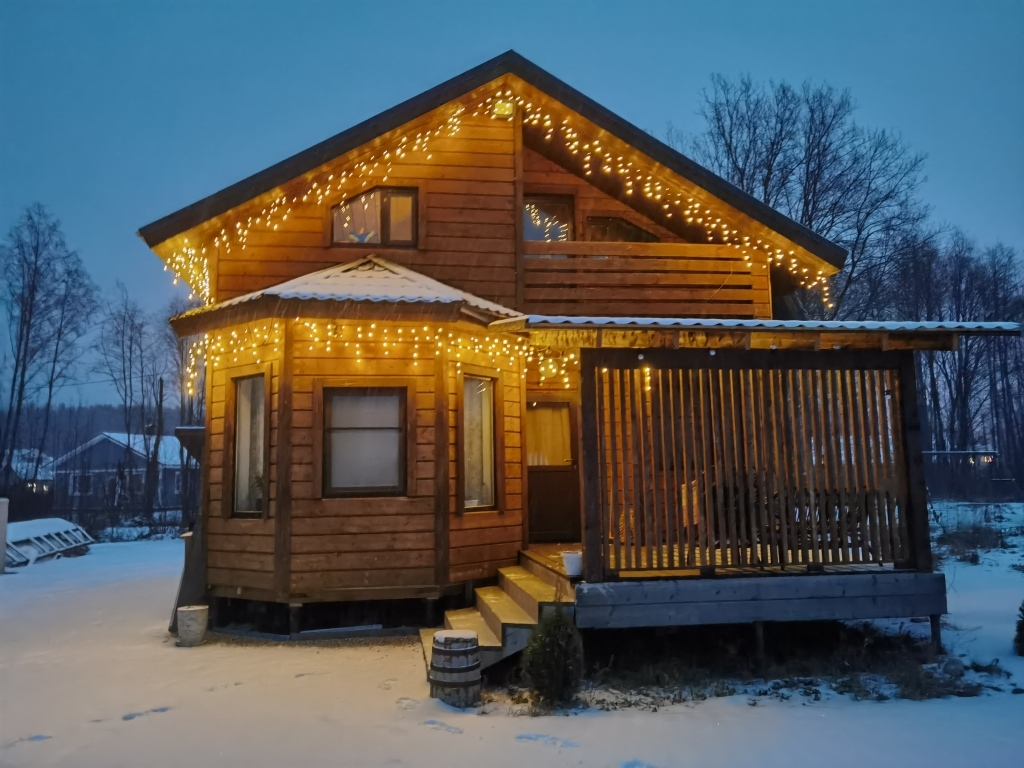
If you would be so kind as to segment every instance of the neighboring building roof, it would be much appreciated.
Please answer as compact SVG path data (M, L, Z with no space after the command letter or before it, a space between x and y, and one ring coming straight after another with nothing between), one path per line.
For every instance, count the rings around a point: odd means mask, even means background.
M138 234L152 247L300 176L506 74L515 76L576 112L595 125L634 147L670 170L694 182L724 202L743 212L837 268L842 268L846 257L845 250L758 200L605 108L514 51L510 50L466 72L287 159L180 210L141 228Z
M508 330L554 328L583 328L622 327L634 329L676 328L702 330L719 330L726 329L768 331L772 330L830 332L872 332L919 333L923 332L962 333L1021 334L1021 324L1005 322L966 322L948 321L926 322L880 321L758 320L699 318L615 317L524 315L519 318L497 321L491 324L495 329Z
M499 317L519 317L518 312L452 287L407 268L372 255L349 263L332 267L293 279L277 285L185 313L179 317L191 317L261 299L340 301L424 304L451 304L462 303Z
M110 441L125 449L129 449L140 458L145 458L145 449L144 436L140 434L133 434L129 437L126 433L103 432L85 443L53 461L52 466L55 470L72 458L104 441ZM172 468L180 466L180 443L176 437L168 435L162 435L160 441L158 460L162 466Z
M40 455L38 449L14 449L12 459L12 471L22 480L27 480L32 478L37 456ZM52 480L52 457L42 454L38 473L36 475L36 479L41 481ZM0 458L0 464L5 463L6 455Z

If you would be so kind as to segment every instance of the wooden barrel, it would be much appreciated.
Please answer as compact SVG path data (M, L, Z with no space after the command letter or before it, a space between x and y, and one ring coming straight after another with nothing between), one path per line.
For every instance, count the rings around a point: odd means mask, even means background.
M477 633L469 630L443 630L434 633L429 678L431 697L438 698L452 706L463 708L475 706L481 702L481 672Z

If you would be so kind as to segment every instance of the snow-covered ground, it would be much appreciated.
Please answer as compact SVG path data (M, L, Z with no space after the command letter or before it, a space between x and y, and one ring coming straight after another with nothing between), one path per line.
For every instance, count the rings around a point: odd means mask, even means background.
M0 766L376 766L608 766L636 768L655 766L782 766L821 761L833 766L1024 766L1024 695L988 691L979 698L871 703L832 694L821 701L761 699L756 707L739 695L648 711L586 712L554 717L512 717L500 709L485 715L453 710L429 698L418 641L366 641L342 647L312 647L209 644L198 648L178 648L165 632L183 554L178 540L95 545L86 557L40 564L0 578ZM943 636L952 653L983 663L997 657L1018 684L1024 683L1024 659L1012 656L1014 617L1024 595L1024 574L1009 567L1024 560L1024 538L1015 538L1018 549L982 554L980 565L947 562L951 628ZM1024 525L1024 505L1017 505L1005 525Z

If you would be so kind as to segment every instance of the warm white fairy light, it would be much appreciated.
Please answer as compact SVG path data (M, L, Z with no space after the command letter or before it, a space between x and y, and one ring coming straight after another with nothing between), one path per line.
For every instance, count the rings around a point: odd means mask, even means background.
M303 350L298 354L320 351L331 353L340 358L352 359L358 364L367 363L367 373L372 373L372 359L391 356L409 358L413 367L419 367L421 361L445 352L458 372L464 362L488 366L499 372L517 373L524 379L529 369L535 369L541 381L553 380L567 388L571 388L571 372L579 367L579 357L576 352L535 347L519 336L467 331L444 326L420 325L399 325L375 322L307 320L296 318L293 350ZM199 371L204 364L217 368L278 358L282 347L281 320L246 325L240 328L204 334L190 345L186 376L189 394L193 394Z
M748 269L777 266L790 272L804 288L820 287L825 305L832 306L825 270L801 266L793 250L786 251L763 240L744 235L722 221L726 210L718 211L708 201L695 198L678 183L653 177L632 161L602 143L600 137L590 137L576 129L570 116L559 119L505 85L468 107L458 104L432 128L398 135L385 145L341 168L328 166L284 185L270 203L262 202L259 211L246 209L211 235L206 245L194 246L187 239L165 259L176 280L182 279L209 305L213 300L206 249L211 245L229 254L234 249L244 250L253 229L276 230L286 221L296 205L306 203L324 204L325 200L359 194L373 183L385 183L393 172L395 161L415 158L418 162L433 160L429 142L437 136L458 136L464 114L485 115L497 120L513 120L518 108L525 126L541 128L544 142L561 142L567 152L580 159L584 177L596 173L619 176L625 195L642 197L660 207L667 219L677 216L691 226L703 228L708 243L719 243L737 249ZM583 131L595 131L589 124L583 124Z

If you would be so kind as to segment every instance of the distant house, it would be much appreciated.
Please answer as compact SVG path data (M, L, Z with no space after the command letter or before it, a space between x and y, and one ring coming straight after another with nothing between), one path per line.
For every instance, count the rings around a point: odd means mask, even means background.
M14 449L12 459L12 472L8 485L24 484L24 489L31 493L47 493L50 489L51 483L53 478L51 465L53 461L52 457L41 453L36 449ZM6 455L0 458L0 472L6 463ZM36 467L38 457L38 470Z
M140 506L143 498L146 461L154 437L149 435L103 432L75 449L53 461L54 507L58 509L126 509ZM164 435L160 439L158 458L160 478L154 506L165 509L181 507L182 471L182 449L177 437Z

